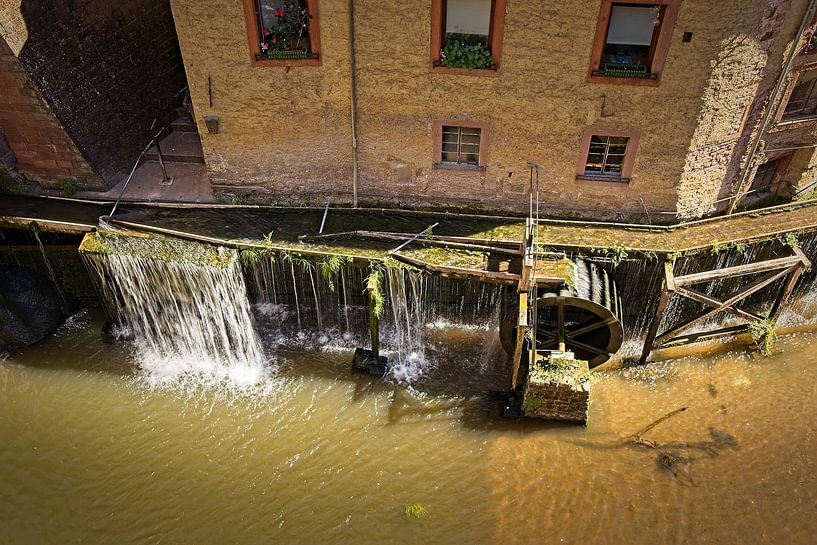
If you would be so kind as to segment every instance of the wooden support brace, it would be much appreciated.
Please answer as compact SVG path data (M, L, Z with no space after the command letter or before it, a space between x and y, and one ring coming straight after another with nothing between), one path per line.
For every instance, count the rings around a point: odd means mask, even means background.
M790 268L790 274L778 297L775 301L769 313L769 319L776 319L784 308L802 273L806 267L802 265ZM805 259L805 263L810 263L808 259Z
M706 340L745 333L749 329L747 324L727 327L714 330L688 334L679 336L674 338L663 347L668 349L670 342L672 346L681 346Z
M782 258L778 258L760 262L730 267L677 277L675 279L675 285L679 287L683 287L699 283L720 279L766 272L790 267L796 264L800 264L802 260L800 256L796 255Z
M792 269L790 268L782 271L778 271L757 280L730 296L727 300L716 305L704 302L708 306L712 307L712 310L705 311L679 324L657 337L658 341L671 337L692 326L711 317L720 312L724 311L732 313L743 313L744 311L734 308L735 304L769 285L780 278L789 274ZM700 296L707 297L698 292L681 288L678 292L681 295L686 297L688 293L693 293ZM763 318L758 316L750 319L752 321ZM751 316L757 315L746 313ZM690 297L692 299L698 301L697 299ZM714 298L710 301L716 301Z
M669 288L671 285L674 291L674 280L672 267L672 263L665 263L665 276L663 281L656 311L647 333L639 362L642 365L646 363L653 346L657 331L669 300L670 292Z
M528 313L528 308L527 293L519 293L520 300L517 319L517 323L515 343L512 359L511 386L511 391L515 390L517 386L520 366L523 355L523 350L525 331L528 321L527 317Z
M369 301L369 321L371 344L371 351L375 361L378 361L379 355L379 320L375 312L375 305L370 294Z

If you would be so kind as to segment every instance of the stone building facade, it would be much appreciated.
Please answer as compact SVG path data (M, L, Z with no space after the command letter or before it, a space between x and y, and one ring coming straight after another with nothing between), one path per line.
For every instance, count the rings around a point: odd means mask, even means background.
M158 128L171 122L184 96L186 81L169 2L149 0L84 0L78 1L0 0L0 126L15 157L17 171L46 187L56 187L60 180L68 179L82 189L106 189L122 179Z
M258 10L278 10L274 1L259 0L171 0L173 12L210 176L216 190L255 191L283 201L351 200L355 190L359 201L517 209L527 208L530 185L529 163L539 164L539 201L554 209L632 212L697 217L729 206L741 176L751 185L757 166L794 144L802 146L775 176L775 192L789 182L793 189L810 183L817 162L813 150L815 119L809 114L796 123L768 123L752 161L749 156L768 108L785 109L785 100L769 105L778 78L795 79L798 73L784 74L789 53L795 52L795 67L809 66L813 53L802 53L814 27L797 34L814 3L807 0L638 0L622 3L605 0L546 1L536 0L411 0L400 2L321 0L279 3L309 11L310 42L297 44L310 58L269 60L261 44L275 34ZM488 44L496 66L486 69L446 68L437 61L457 5L486 3L491 11ZM655 10L654 31L642 74L618 73L619 54L608 55L613 34L626 33L643 15L639 7ZM627 138L626 157L611 177L590 169L588 153ZM469 164L459 164L441 155L440 140L473 140L480 137ZM203 116L218 116L218 133L206 133ZM353 9L354 57L350 56L350 4ZM353 138L352 101L355 96Z

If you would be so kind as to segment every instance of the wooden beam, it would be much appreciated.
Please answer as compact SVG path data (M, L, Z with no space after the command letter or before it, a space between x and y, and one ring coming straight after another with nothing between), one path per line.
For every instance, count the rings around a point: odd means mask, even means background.
M472 250L513 255L519 255L519 249L496 246L477 239L468 239L460 236L458 240L451 240L455 237L442 237L430 236L427 238L417 239L417 243L424 244L430 246ZM391 241L404 241L413 239L416 235L403 233L359 230L319 235L301 235L297 238L302 242L322 242L345 239L361 239Z
M666 308L669 298L670 293L668 289L668 283L666 275L662 285L656 311L647 333L639 362L641 365L645 364L652 350L657 331ZM670 275L671 273L671 265L670 267ZM665 271L667 270L665 266Z
M371 296L371 290L369 290L369 321L371 345L371 351L375 361L379 361L379 320L374 310L375 308L375 304Z
M675 278L673 268L673 263L667 261L664 265L665 286L668 291L675 291Z
M794 247L793 249L796 255L800 258L802 262L803 268L807 269L811 268L812 264L808 257L804 253L799 247Z
M511 387L511 391L515 390L517 386L519 370L523 353L523 348L525 336L525 328L528 323L528 302L527 293L519 293L519 305L517 319L517 323L515 345L512 357Z
M605 319L597 321L575 330L566 330L566 338L570 339L596 330L614 323L619 320L615 316L611 316Z
M769 313L768 319L776 319L785 306L805 267L801 264L800 266L794 266L789 270L790 275L787 281L784 285L778 297L775 301ZM808 259L804 261L810 263Z
M529 217L526 222L526 228L524 238L520 246L520 250L522 257L522 265L518 288L518 292L529 292L534 280L535 260L535 256L533 251L532 224Z
M685 297L704 304L711 307L716 308L723 304L722 302L697 291L687 288L682 288L676 287L676 293ZM733 307L724 307L724 311L737 316L751 321L762 320L761 316Z
M564 302L563 298L559 297L557 303L557 340L558 350L564 352L566 348L565 345L565 331L564 327L565 313Z
M676 287L683 287L699 283L721 279L766 272L774 270L787 268L802 262L801 257L796 255L787 257L773 259L761 262L753 263L709 271L674 278Z
M431 271L438 272L444 275L449 274L461 277L467 277L479 279L489 282L509 284L516 284L520 277L520 275L475 269L470 269L440 265L430 263L398 253L393 253L392 257L399 261L421 268Z
M695 333L679 336L669 340L662 346L657 348L670 348L674 346L680 346L706 340L727 336L735 335L748 332L748 324L740 324L742 325L732 326L710 331Z

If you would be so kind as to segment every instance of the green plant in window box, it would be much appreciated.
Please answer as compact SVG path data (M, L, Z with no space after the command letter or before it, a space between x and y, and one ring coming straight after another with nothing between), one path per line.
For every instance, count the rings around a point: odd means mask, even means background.
M493 68L495 64L490 51L484 43L480 42L472 44L468 44L460 40L450 40L446 44L441 53L441 58L440 62L441 66L452 68L481 69L488 69Z
M629 64L608 63L603 66L603 72L605 76L618 77L642 78L647 76L647 65Z
M309 50L309 22L310 16L303 1L292 1L287 4L281 1L280 6L274 10L274 23L270 22L270 28L264 25L262 29L261 52L261 57L272 59L306 59L312 56Z

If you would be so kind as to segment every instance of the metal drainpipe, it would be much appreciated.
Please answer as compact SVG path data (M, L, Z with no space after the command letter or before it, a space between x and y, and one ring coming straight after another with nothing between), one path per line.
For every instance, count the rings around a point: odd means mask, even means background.
M747 180L753 161L767 128L770 119L786 83L795 59L799 52L800 43L804 32L814 17L817 6L817 0L811 0L805 13L783 69L771 93L766 110L763 115L757 136L752 144L750 153L747 158L746 165L742 171L739 181L732 196L727 215L731 215L734 211Z
M349 39L350 71L350 104L353 165L352 190L353 194L353 208L357 208L358 204L358 156L357 133L357 127L356 82L355 42L354 21L354 0L348 0L348 17Z

